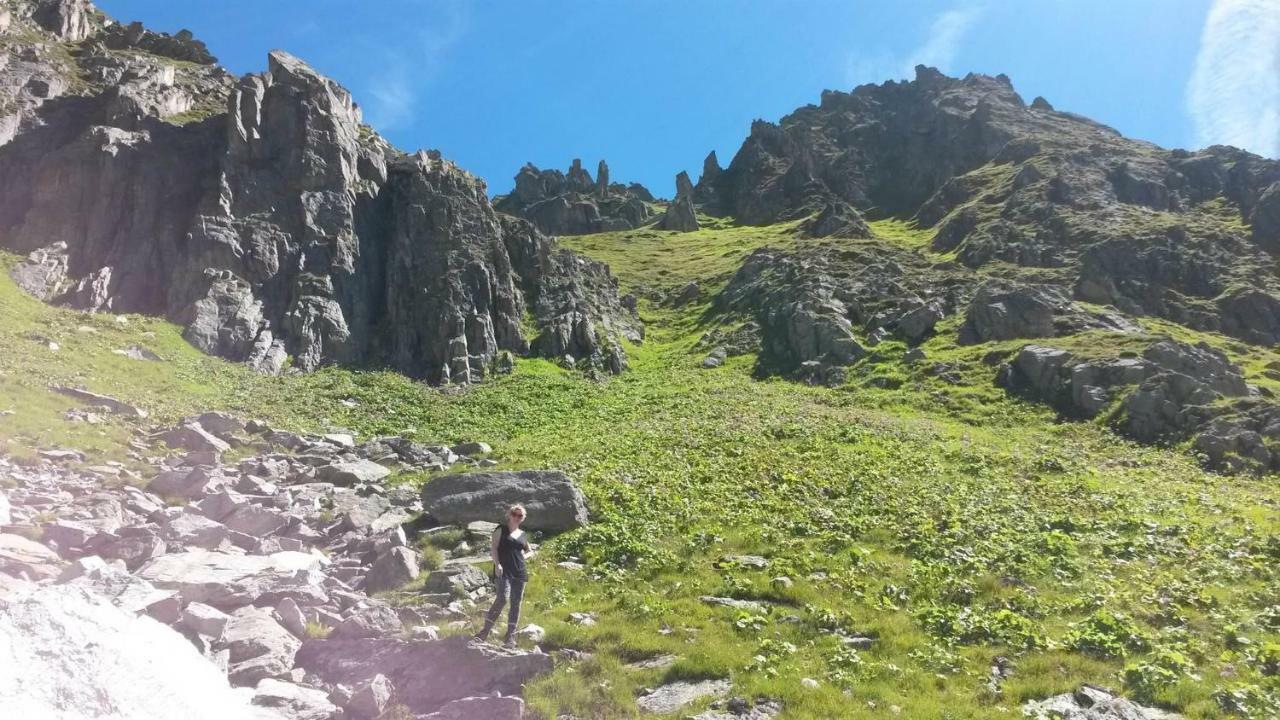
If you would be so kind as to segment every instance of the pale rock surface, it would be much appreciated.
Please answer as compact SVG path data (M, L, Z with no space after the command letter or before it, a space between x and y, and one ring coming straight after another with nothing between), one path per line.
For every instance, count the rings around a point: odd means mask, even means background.
M0 599L0 669L0 704L7 717L52 720L78 720L89 717L116 720L263 720L272 716L251 707L246 695L233 690L215 666L206 660L181 635L145 616L136 616L113 606L110 601L80 588L50 587L18 592Z

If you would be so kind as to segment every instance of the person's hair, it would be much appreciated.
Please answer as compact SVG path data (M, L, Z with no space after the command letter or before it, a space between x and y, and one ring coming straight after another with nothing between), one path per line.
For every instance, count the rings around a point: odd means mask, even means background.
M516 504L509 507L507 511L507 516L517 515L522 518L527 517L527 512L523 505L519 504Z

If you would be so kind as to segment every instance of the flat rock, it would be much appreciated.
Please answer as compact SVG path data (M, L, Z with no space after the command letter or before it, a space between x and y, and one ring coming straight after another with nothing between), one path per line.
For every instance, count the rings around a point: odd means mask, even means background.
M679 658L673 654L662 654L653 657L627 664L627 668L634 670L640 670L661 669L672 666Z
M656 714L666 714L673 713L693 702L710 697L722 697L730 692L731 684L729 680L705 680L697 682L676 682L661 686L650 693L639 698L636 704L645 712Z
M230 530L259 538L264 538L281 531L291 522L290 518L278 510L254 504L248 504L238 508L221 521Z
M419 573L417 552L405 547L393 547L376 559L366 579L366 592L373 593L395 589L418 577Z
M701 596L700 599L703 603L722 606L744 611L753 612L762 612L766 609L766 605L762 602L723 597L707 596Z
M546 654L508 651L457 637L437 641L405 640L391 638L346 640L316 639L305 641L296 658L297 665L327 682L356 685L383 673L397 689L396 701L416 714L435 712L454 700L478 696L519 694L524 683L551 670L553 660Z
M340 709L330 701L327 694L323 691L266 677L257 684L252 701L254 705L271 709L287 720L331 720L339 715Z
M58 393L95 406L106 407L112 412L141 419L147 418L148 414L145 410L108 396L88 391L83 389L64 386L52 386L50 389Z
M196 513L183 513L165 524L162 528L162 535L167 541L186 548L199 548L212 551L228 540L229 530L225 525Z
M199 549L192 549L159 557L140 568L137 574L160 588L177 590L184 602L202 602L219 608L234 607L250 603L267 591L300 584L319 585L322 558L309 553L287 551L264 556L243 555Z
M316 471L316 477L318 481L331 483L338 486L349 486L362 483L375 483L382 480L390 475L390 471L378 463L364 459L337 463L319 467Z
M448 703L437 712L422 716L422 720L489 720L521 720L525 717L523 699L512 696L489 696L462 698Z
M227 624L230 620L230 616L217 609L199 602L191 602L184 608L180 621L184 626L200 634L216 641L221 638Z
M1073 693L1066 693L1038 701L1029 701L1023 704L1023 715L1034 720L1181 720L1182 715L1142 706L1093 686L1085 685Z
M85 588L109 600L118 607L129 612L139 612L156 603L174 597L176 592L159 589L149 582L110 565L105 564L100 567L93 568L69 580L64 584Z
M206 430L199 423L191 422L165 432L160 435L159 439L171 448L193 451L215 451L221 453L230 451L230 444Z

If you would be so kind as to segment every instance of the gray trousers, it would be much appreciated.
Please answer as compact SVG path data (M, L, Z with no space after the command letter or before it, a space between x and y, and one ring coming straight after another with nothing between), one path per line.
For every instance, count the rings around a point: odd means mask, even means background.
M506 572L496 578L496 597L486 616L486 624L491 627L497 620L510 594L510 607L508 613L508 624L513 627L518 623L524 590L527 580L510 577Z

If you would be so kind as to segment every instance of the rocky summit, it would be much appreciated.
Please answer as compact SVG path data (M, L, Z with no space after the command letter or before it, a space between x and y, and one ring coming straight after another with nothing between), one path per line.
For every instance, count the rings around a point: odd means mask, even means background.
M596 180L582 166L581 159L574 159L567 173L556 170L540 170L532 164L525 165L515 177L515 186L510 194L496 198L494 204L497 210L529 220L542 232L552 235L576 235L638 228L648 223L654 214L651 205L656 199L645 187L637 183L626 185L610 182L609 165L603 160L599 161Z
M646 133L574 135L575 149L529 132L539 107L513 113L531 147L493 164L514 182L499 193L446 157L477 157L472 147L403 152L364 120L360 97L286 50L270 51L260 71L237 77L218 64L237 47L113 19L86 0L0 0L0 717L303 720L873 719L1226 720L1280 717L1280 161L1228 146L1176 151L1136 140L1039 97L1027 104L1006 75L954 77L921 65L910 79L829 91L776 121L743 122L735 155L697 152L658 168L631 166L699 119L679 100L713 64L714 51L660 80L551 41L500 44L506 8L451 42L485 42L483 53L536 68L552 52L576 71L545 76L596 105L642 98ZM481 632L500 587L491 549L517 503L528 549L520 615ZM443 63L435 72L490 113L474 66ZM728 29L698 39L738 62ZM557 170L519 161L590 154ZM619 182L643 171L669 187Z

